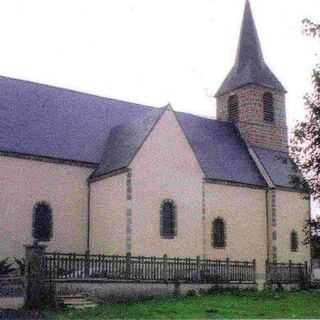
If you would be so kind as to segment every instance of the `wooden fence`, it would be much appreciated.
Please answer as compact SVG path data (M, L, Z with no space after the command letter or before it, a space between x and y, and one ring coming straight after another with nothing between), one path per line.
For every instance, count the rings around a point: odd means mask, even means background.
M290 260L289 263L273 263L266 261L266 279L267 283L276 284L281 284L300 283L308 281L310 275L310 271L307 262L303 263L292 263Z
M162 257L135 257L128 254L124 256L91 255L85 254L45 253L43 261L43 268L47 279L69 279L78 280L91 278L96 279L139 281L166 282L177 282L175 281L198 283L255 283L256 269L256 264L254 260L250 262L232 261L228 259L224 260L212 260L196 258L170 258L165 255Z

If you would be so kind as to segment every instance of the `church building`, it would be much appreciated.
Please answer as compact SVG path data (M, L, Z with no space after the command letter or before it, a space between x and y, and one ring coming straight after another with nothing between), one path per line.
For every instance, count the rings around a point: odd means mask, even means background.
M88 250L98 254L126 254L150 256L195 257L249 261L256 259L258 273L264 273L265 260L302 262L310 260L310 247L302 245L304 221L310 217L310 202L291 182L291 176L294 172L288 153L288 133L286 119L286 90L266 64L250 6L247 0L234 65L216 94L217 120L174 111L170 104L160 109L0 76L0 259L7 257L22 257L24 250L23 245L32 243L32 226L37 210L50 213L52 221L52 238L46 243L49 251L83 253Z

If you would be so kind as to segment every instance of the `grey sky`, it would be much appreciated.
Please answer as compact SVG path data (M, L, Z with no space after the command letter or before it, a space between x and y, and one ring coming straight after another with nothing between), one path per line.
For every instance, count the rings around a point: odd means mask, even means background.
M109 97L157 106L171 102L174 109L211 117L215 116L215 102L212 96L218 88L232 66L236 50L245 0L27 0L0 0L1 49L0 54L0 74L4 75L68 88ZM251 3L266 61L288 91L288 118L290 128L295 120L303 115L302 98L310 85L310 72L316 61L315 53L320 51L320 42L306 38L301 33L301 20L305 17L310 17L317 21L317 15L320 11L320 0L251 0Z

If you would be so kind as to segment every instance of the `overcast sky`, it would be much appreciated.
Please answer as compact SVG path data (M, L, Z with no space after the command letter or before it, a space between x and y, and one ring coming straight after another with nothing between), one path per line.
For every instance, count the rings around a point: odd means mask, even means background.
M183 111L210 117L215 117L215 101L213 96L232 66L236 50L244 6L244 0L27 0L0 0L0 28L1 32L0 63L0 75L39 82L104 96L156 106L163 106L169 101L175 110ZM289 92L287 105L289 125L291 127L295 120L303 115L302 97L310 86L310 74L313 66L317 60L316 52L320 52L320 41L309 39L302 35L301 19L308 17L320 22L320 0L251 0L251 3L266 61Z

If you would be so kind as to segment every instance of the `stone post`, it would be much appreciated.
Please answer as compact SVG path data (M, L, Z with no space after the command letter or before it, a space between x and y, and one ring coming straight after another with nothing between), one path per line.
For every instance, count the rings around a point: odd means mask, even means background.
M46 245L32 244L34 245L25 245L25 259L26 263L25 278L26 283L25 300L25 307L29 309L40 309L43 305L43 301L42 301L45 284L45 277L43 267L43 258L45 253Z

